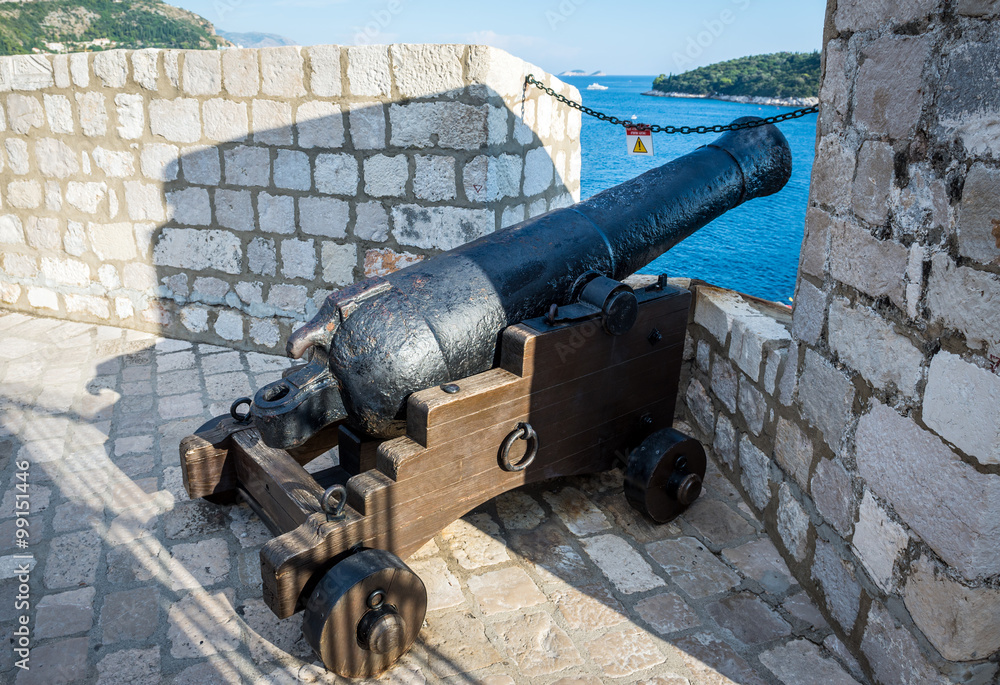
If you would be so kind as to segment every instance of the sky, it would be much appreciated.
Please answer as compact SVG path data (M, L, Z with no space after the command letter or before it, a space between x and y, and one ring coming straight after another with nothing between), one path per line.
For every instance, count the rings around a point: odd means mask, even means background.
M622 3L603 0L502 0L495 2L448 0L166 0L200 15L224 31L276 33L303 45L327 44L422 43L479 43L497 46L554 74L573 69L612 74L647 75L678 73L700 66L747 55L784 51L820 50L825 9L824 0L631 0Z

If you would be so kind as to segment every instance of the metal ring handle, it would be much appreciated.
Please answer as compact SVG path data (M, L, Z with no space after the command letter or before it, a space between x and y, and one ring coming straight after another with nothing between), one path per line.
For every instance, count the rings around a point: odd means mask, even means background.
M538 436L530 424L521 422L503 441L499 450L498 457L501 468L508 472L519 472L524 470L534 461L538 451ZM514 442L519 439L529 442L525 456L516 464L511 462L509 452Z
M252 405L252 399L248 397L238 398L230 407L230 414L234 420L240 423L247 423L250 418L250 409ZM245 413L238 412L238 408L244 404L248 405Z
M320 499L320 505L322 509L327 516L328 521L340 520L344 517L343 513L347 500L347 491L344 485L336 484L326 489ZM335 495L339 495L339 500L335 506L331 506L330 499Z

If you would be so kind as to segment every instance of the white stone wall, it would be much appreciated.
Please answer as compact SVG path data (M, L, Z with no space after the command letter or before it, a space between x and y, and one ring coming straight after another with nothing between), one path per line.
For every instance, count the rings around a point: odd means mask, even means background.
M996 683L1000 653L1000 231L1000 154L995 124L1000 117L1000 96L994 81L1000 57L1000 5L994 2L867 3L862 0L838 0L829 4L818 140L794 312L712 288L698 288L689 344L690 380L682 389L688 419L764 521L799 581L820 601L832 625L874 683Z
M0 303L7 308L141 329L176 337L273 351L281 349L293 326L311 316L329 292L368 276L382 274L579 199L580 114L532 88L522 104L524 77L531 72L566 96L580 97L573 88L495 47L455 45L394 45L354 47L327 46L205 51L149 50L0 58Z

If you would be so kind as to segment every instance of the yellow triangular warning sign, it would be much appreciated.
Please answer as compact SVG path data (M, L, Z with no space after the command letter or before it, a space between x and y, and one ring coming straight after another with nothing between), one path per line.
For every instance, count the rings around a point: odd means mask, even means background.
M638 154L648 154L648 152L644 145L641 137L637 137L636 144L633 150L633 153Z

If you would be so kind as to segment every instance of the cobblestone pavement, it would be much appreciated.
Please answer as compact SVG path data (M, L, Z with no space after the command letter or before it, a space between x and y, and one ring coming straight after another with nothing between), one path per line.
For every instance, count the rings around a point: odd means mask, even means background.
M0 313L0 471L4 488L0 505L0 627L4 636L13 634L21 613L14 605L19 586L13 555L29 553L36 560L30 574L31 671L17 669L13 642L0 650L0 680L18 685L93 682L104 684L333 682L302 640L299 616L278 622L263 603L257 553L270 534L245 505L225 508L186 498L178 463L178 442L210 417L227 411L231 400L279 377L287 359L171 340L112 328ZM623 684L671 685L731 683L853 683L857 668L798 585L736 491L712 468L703 497L679 521L657 528L636 515L624 500L620 471L587 478L559 479L504 495L455 522L408 561L429 588L429 612L416 647L380 682ZM22 460L29 462L30 524L27 550L16 549L16 488Z

